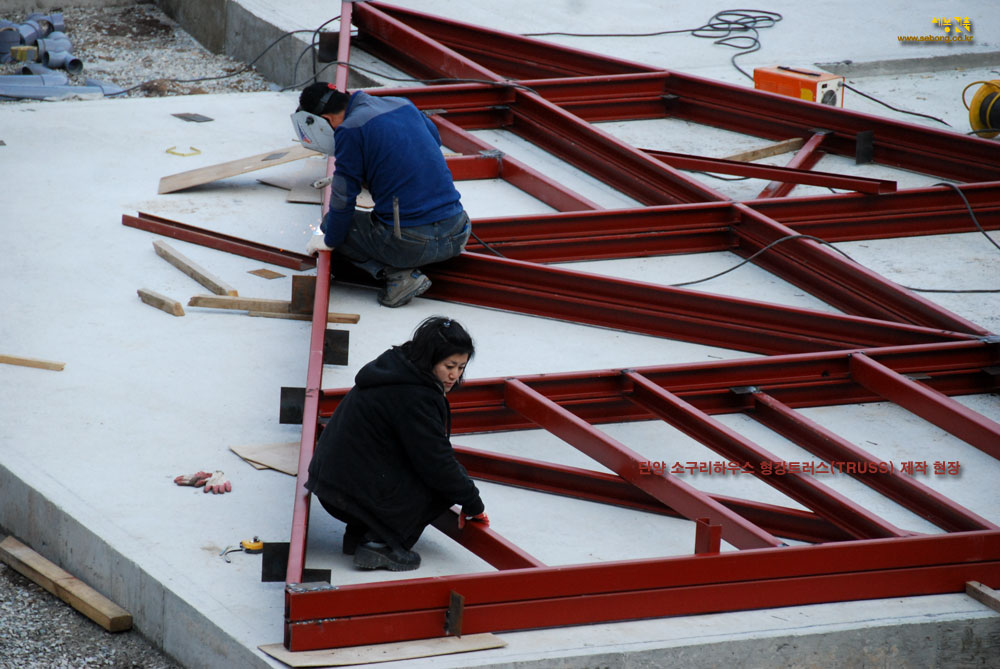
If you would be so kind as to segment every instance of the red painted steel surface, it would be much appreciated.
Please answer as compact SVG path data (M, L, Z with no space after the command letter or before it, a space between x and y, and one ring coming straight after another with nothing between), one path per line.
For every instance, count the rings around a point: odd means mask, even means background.
M539 266L538 262L729 250L746 258L782 236L808 234L832 241L976 231L961 198L949 187L890 192L886 183L805 171L826 153L853 157L859 132L874 131L874 161L968 183L960 186L985 229L1000 229L1000 170L994 143L622 61L377 3L354 4L357 44L415 76L458 78L467 82L371 93L407 96L433 116L448 147L467 155L449 159L456 178L501 178L564 213L474 221L479 237L512 259L495 258L475 239L460 258L427 269L434 281L433 297L762 353L771 357L471 381L450 396L455 432L530 429L540 424L616 471L618 476L458 447L459 456L472 474L493 481L659 513L678 514L699 524L697 552L719 550L719 531L731 542L753 550L612 563L548 567L491 529L471 525L459 533L453 514L440 517L438 528L498 568L499 572L311 589L294 586L304 558L308 498L298 486L286 598L285 646L297 650L442 636L450 593L465 597L463 632L493 631L833 601L962 591L968 579L1000 587L1000 532L995 524L905 476L890 472L856 477L947 531L944 535L912 536L806 477L792 477L777 486L811 508L802 511L702 493L668 477L639 476L642 456L594 429L593 424L665 418L727 457L776 457L710 418L712 414L743 412L821 457L873 464L875 457L795 412L796 408L891 399L997 457L1000 426L947 396L997 391L1000 344L981 327L846 260L816 241L794 240L756 258L753 262L853 315L839 316ZM590 125L598 120L681 119L774 140L798 137L809 140L786 170L748 166L737 169L774 179L757 199L736 204L696 179ZM469 131L483 129L510 131L648 206L609 212L520 162L495 152ZM326 316L328 285L317 289L300 473L315 441L316 416L331 414L344 391L320 391L315 374L319 315ZM821 197L785 198L797 180L869 192ZM775 535L817 543L811 546L779 547ZM679 156L675 165L711 170L692 156Z

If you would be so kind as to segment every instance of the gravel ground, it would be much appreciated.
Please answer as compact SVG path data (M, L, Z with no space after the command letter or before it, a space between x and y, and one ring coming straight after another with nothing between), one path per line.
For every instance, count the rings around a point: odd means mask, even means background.
M132 5L119 7L63 7L65 31L73 46L73 54L84 62L83 72L68 76L72 85L83 85L87 77L134 90L117 97L151 97L274 90L278 88L251 69L246 71L244 63L210 53L153 4ZM179 666L135 631L110 634L54 596L0 562L0 669L63 669L96 668L133 669L179 669ZM20 74L22 63L0 64L0 74ZM226 78L184 83L170 80L225 76ZM0 17L19 22L27 18L27 13ZM7 99L0 104L21 104Z
M181 667L160 652L136 631L110 633L5 564L0 563L0 669L72 669L95 668L134 669L178 669Z
M81 73L69 75L71 85L84 85L86 79L95 79L131 90L117 97L153 97L215 93L277 90L275 86L241 62L209 52L152 3L114 7L63 7L62 12L65 23L65 32L72 45L72 53L84 63ZM0 74L19 74L24 63L0 64ZM0 17L20 23L30 12Z

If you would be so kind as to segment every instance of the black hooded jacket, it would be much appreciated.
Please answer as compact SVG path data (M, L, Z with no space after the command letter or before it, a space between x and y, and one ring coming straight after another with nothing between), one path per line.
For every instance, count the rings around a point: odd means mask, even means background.
M459 504L466 515L476 515L485 511L478 490L456 457L450 443L450 408L442 386L432 374L419 370L398 347L394 347L363 367L355 377L355 385L342 400L320 436L310 466L306 488L324 499L331 499L338 493L348 496L391 529L404 536L411 533L432 506Z

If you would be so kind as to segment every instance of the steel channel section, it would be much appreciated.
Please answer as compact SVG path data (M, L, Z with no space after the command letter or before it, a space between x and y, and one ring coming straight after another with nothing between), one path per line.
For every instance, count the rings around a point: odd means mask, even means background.
M761 463L781 463L782 459L710 417L710 416L634 372L626 372L625 377L633 385L628 398L645 407L664 420L730 461L742 464L749 462L753 467L753 475L761 481L775 488L846 531L856 538L875 538L903 536L907 533L869 511L812 477L799 472L788 472L779 476L762 474Z
M599 209L599 205L560 184L554 180L514 158L497 151L490 145L440 115L433 115L432 119L439 131L443 144L464 153L484 153L488 156L496 154L497 176L559 211L571 211Z
M910 411L995 458L1000 459L1000 424L966 407L952 399L896 372L863 353L855 353L849 358L852 378L870 390Z
M867 473L846 472L851 476L946 531L1000 530L998 526L892 466L889 471L880 471L879 467L883 462L870 453L802 415L763 392L754 392L754 407L747 414L792 442L830 463L851 462L864 465Z
M597 128L536 95L517 90L515 94L516 102L511 108L514 118L513 133L540 146L574 166L599 179L644 204L651 205L709 201L727 201L727 197Z
M827 135L826 131L814 133L796 153L786 165L787 168L806 170L807 171L817 164L823 155L820 149ZM795 182L772 181L762 190L757 199L764 199L788 196L797 183Z
M323 371L323 357L329 305L331 252L318 252L316 262L317 272L310 335L302 429L300 441L285 584L301 583L305 563L308 537L308 523L311 493L305 488L309 466L316 442ZM338 90L346 92L348 71L346 65L349 58L350 30L343 30L340 34L338 46L338 65L335 84ZM343 25L350 25L353 3L346 0L342 3L340 19ZM329 184L323 191L321 199L321 212L329 206L330 189ZM326 172L328 176L334 172L334 161L331 155L327 161Z
M908 290L811 239L794 239L777 246L755 259L756 263L829 303L856 315L909 323L969 335L983 335L988 333L983 328ZM781 238L799 233L740 203L735 206L744 216L734 230L743 243L737 252L747 257Z
M544 567L544 563L509 541L488 526L477 522L466 522L463 528L458 528L458 514L452 510L448 510L432 522L436 528L465 548L499 570Z
M456 455L471 477L526 489L680 518L683 516L647 493L629 484L619 476L548 462L455 446ZM776 536L812 543L849 540L854 537L812 512L709 493L710 498Z
M618 279L466 252L457 258L425 269L434 283L427 297L499 308L701 343L772 354L910 343L914 344L961 339L968 335L851 316L843 316L722 296L710 296L700 292Z
M241 256L300 271L315 267L316 262L313 257L189 225L139 211L137 216L122 215L122 225L139 229Z
M689 155L657 150L643 149L647 154L678 169L692 171L699 171L764 179L771 179L796 184L803 184L845 189L863 193L876 194L896 192L896 181L867 178L801 169L790 165L785 167L758 165L752 163Z
M508 79L524 79L555 76L611 74L656 71L648 66L566 47L553 48L549 43L511 33L494 30L380 3L369 3L374 7L418 30L444 45L468 56L479 63L488 64L491 70Z
M691 520L704 517L723 527L723 535L729 543L741 548L756 548L781 545L780 541L769 533L740 516L676 477L647 476L640 473L639 463L643 461L642 456L601 432L548 398L515 379L509 379L505 385L505 404L613 471L631 484L643 490Z
M498 631L792 605L963 591L966 581L975 580L995 588L1000 578L1000 532L973 532L939 536L863 541L807 547L763 549L739 553L507 571L488 574L430 578L286 594L286 636L290 650L305 650L376 642L445 636L443 621L451 591L464 596L463 633Z

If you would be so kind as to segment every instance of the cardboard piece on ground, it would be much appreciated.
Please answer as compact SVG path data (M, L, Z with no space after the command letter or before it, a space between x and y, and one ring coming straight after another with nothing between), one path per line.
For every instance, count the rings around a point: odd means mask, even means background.
M153 245L157 254L185 274L215 294L237 296L237 290L182 254L162 240L154 240Z
M289 147L223 163L187 171L163 177L159 183L158 194L164 194L174 192L226 178L318 155L316 152L296 144Z
M490 633L465 635L460 637L454 636L374 645L322 650L290 652L281 644L270 644L258 646L260 650L274 658L292 667L317 667L346 666L358 664L394 661L499 648L507 646L505 641Z
M109 632L125 631L132 628L132 617L130 613L13 537L7 536L0 544L0 559L12 568L62 600Z
M62 371L65 366L65 362L49 361L33 358L13 356L0 354L0 363L8 364L31 367L56 371Z
M288 193L286 197L286 201L291 203L322 204L322 190L315 188L309 183L304 184L296 184Z
M230 450L258 469L269 468L293 476L297 476L299 450L300 444L296 442L286 442L254 445L230 446Z

